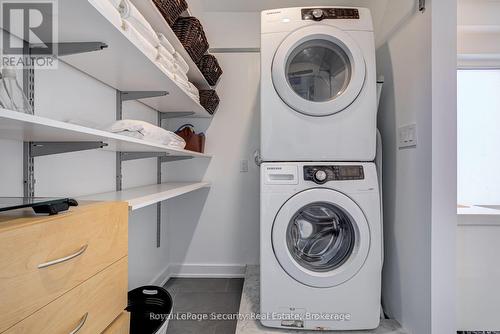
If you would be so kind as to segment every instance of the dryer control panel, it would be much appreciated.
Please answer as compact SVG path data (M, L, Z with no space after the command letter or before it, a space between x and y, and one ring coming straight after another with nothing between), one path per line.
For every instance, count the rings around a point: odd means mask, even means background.
M359 10L354 8L305 8L301 10L302 14L302 20L312 20L319 21L325 19L354 19L359 20L360 18Z
M335 166L304 166L304 181L312 181L318 184L323 184L330 181L336 181L359 180L364 180L364 171L363 166L355 165L344 165L340 166L339 165Z

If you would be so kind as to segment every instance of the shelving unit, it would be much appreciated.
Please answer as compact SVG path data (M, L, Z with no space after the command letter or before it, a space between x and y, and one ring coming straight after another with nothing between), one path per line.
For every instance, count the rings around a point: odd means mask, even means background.
M185 59L189 66L188 76L191 82L199 89L211 89L211 87L203 75L173 31L155 5L151 0L132 0L132 2L149 22L155 31L160 32L168 39L179 54Z
M122 108L125 101L137 100L158 111L158 127L162 125L162 120L175 117L198 117L211 118L211 115L160 68L156 61L156 53L141 49L121 26L119 15L106 15L101 12L99 0L63 0L58 5L57 16L52 18L58 22L58 40L53 42L57 43L59 60L111 87L116 90L116 120L122 119ZM0 109L0 139L23 141L23 163L24 197L35 197L34 157L79 151L98 149L116 152L116 191L84 197L88 199L101 200L121 200L128 201L131 211L157 203L157 234L156 245L160 248L161 238L161 202L211 185L206 182L176 183L162 184L161 165L165 162L195 158L211 158L210 155L174 148L159 144L82 126L33 115L29 115L6 109ZM157 185L122 190L122 163L126 161L157 157ZM175 35L165 22L162 28L155 28L172 41L176 49L189 63L191 70L187 76L202 90L210 87ZM34 109L35 73L34 68L23 68L23 89ZM27 55L39 46L24 42L24 50Z
M105 43L108 47L96 52L71 54L60 56L61 60L104 83L120 91L166 91L166 95L140 99L145 104L161 112L167 113L190 112L199 117L212 117L197 101L191 98L188 94L162 71L155 62L132 42L120 27L115 25L99 12L93 0L64 0L59 3L59 14L58 18L59 26L59 43L92 42L98 42Z
M130 211L132 211L183 195L197 190L210 187L210 183L206 182L188 182L184 183L168 183L132 188L116 192L111 192L85 196L78 200L108 201L124 201L128 202Z
M0 138L4 139L28 142L44 142L71 143L76 143L87 142L91 143L100 142L105 145L101 149L116 152L146 152L163 153L167 156L202 158L211 158L208 155L190 151L172 148L159 144L95 129L85 127L38 116L24 114L19 112L4 109L0 109Z

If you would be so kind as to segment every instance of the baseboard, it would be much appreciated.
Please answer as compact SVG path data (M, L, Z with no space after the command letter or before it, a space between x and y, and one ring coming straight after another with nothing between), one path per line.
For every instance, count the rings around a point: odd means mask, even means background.
M171 273L170 277L199 278L240 278L245 277L246 265L242 264L230 264L226 265L214 264L172 264L169 268Z
M172 277L172 267L173 266L169 265L161 272L152 280L151 280L150 284L156 286L164 286L168 280Z

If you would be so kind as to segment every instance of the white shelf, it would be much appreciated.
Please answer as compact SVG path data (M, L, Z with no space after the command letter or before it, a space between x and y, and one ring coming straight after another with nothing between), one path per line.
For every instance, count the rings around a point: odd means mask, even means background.
M95 129L85 127L41 117L4 109L0 109L0 138L9 140L24 141L53 142L99 141L109 144L103 150L119 152L163 152L171 156L185 156L205 158L211 158L208 155L190 151L171 148L166 146L146 141Z
M115 25L103 15L99 11L93 4L95 0L65 0L58 3L58 20L59 42L104 42L109 47L101 51L73 55L61 56L61 60L114 88L123 91L167 91L169 95L141 100L145 104L161 112L195 112L194 116L212 117L199 103L193 99L158 67L154 59L150 58L137 47L127 36L120 27Z
M189 66L188 76L191 82L199 89L210 89L212 88L207 81L182 44L155 5L152 0L132 0L132 2L149 22L155 31L160 32L167 38L178 53L185 59Z
M184 194L195 191L199 189L211 187L209 182L188 182L184 183L167 183L140 187L128 189L116 192L112 192L85 196L78 200L109 201L124 201L128 202L130 211L132 211L160 202L183 195Z

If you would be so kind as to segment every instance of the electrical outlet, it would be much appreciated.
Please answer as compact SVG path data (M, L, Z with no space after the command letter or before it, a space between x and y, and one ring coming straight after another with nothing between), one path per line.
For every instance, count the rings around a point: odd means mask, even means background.
M248 160L241 160L240 163L240 172L245 173L249 171L249 164Z
M403 126L399 128L398 133L398 147L401 148L409 148L416 147L417 145L417 131L416 124L411 124L409 125Z

